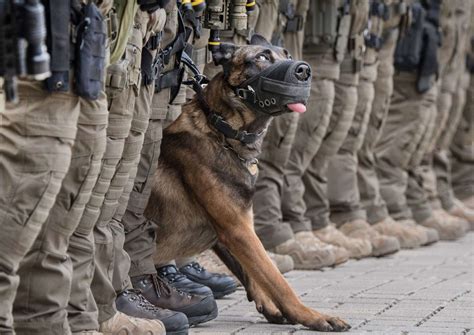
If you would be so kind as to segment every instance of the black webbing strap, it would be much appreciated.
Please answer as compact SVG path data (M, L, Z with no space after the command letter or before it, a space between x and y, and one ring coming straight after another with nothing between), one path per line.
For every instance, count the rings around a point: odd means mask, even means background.
M45 82L46 88L50 91L69 91L69 75L71 54L70 27L71 0L43 0L46 15L47 35L47 41L48 51L51 56L50 64L52 75Z

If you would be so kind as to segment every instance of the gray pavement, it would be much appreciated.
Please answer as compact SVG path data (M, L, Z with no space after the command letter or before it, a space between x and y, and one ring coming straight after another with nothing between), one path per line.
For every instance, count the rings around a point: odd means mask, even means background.
M434 245L413 250L404 250L391 256L379 259L371 258L358 261L350 261L336 268L322 271L293 271L286 275L288 280L305 304L321 312L342 317L352 325L351 334L474 334L474 233L470 233L457 242L439 242ZM247 301L244 289L239 289L235 294L218 301L219 309L219 316L216 320L192 329L190 334L297 334L301 335L322 333L308 330L299 325L275 325L267 323L261 315L256 312L254 304Z

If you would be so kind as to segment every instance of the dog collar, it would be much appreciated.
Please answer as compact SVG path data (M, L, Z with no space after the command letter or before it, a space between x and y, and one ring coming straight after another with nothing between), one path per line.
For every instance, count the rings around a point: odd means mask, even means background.
M244 130L234 129L229 123L224 120L222 116L214 112L210 107L206 101L203 92L202 84L208 83L209 81L206 77L202 75L197 67L189 56L184 52L183 52L181 61L193 72L194 76L193 78L185 82L186 85L191 85L196 94L198 102L208 121L213 127L227 138L237 140L244 144L250 144L254 143L262 137L265 132L264 130L258 133L250 133Z

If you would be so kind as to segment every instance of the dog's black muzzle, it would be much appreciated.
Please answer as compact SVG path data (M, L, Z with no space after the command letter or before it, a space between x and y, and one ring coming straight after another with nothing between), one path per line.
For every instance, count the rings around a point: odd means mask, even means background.
M297 103L306 104L310 95L311 81L311 68L309 64L303 61L283 60L275 63L263 71L247 80L235 88L235 92L245 103L252 110L275 116L291 111L286 105Z

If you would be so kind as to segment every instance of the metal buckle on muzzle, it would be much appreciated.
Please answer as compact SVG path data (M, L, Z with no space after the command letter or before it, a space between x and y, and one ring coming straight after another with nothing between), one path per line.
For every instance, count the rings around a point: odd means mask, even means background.
M310 95L311 81L311 68L306 62L298 61L286 60L275 63L260 73L250 78L234 89L234 91L246 104L250 109L274 116L282 114L288 111L287 104L294 103L306 103Z

